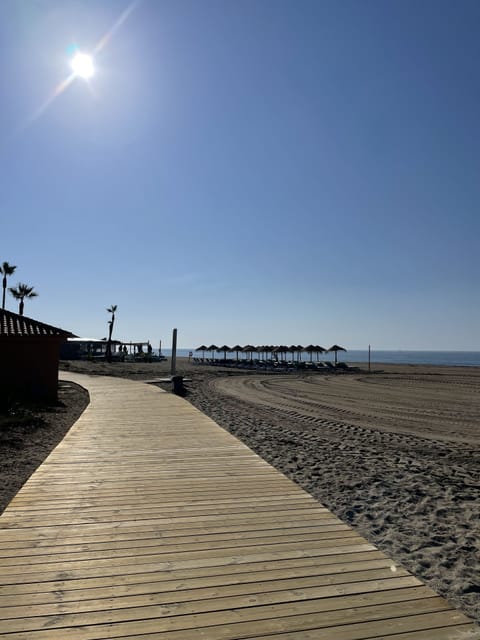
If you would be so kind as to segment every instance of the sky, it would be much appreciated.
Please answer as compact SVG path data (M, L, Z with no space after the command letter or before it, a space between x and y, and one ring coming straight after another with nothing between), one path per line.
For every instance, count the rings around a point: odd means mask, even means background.
M204 344L341 344L347 348L480 350L479 244L480 160L480 2L473 0L141 0L1 0L0 5L0 260L18 266L8 286L23 282L35 287L39 297L25 301L25 315L87 337L106 337L109 305L118 305L113 338L169 343L173 327L178 329L178 347L191 348ZM94 55L95 75L87 81L77 76L63 91L54 92L69 75L73 48ZM17 302L8 295L7 308L17 310Z

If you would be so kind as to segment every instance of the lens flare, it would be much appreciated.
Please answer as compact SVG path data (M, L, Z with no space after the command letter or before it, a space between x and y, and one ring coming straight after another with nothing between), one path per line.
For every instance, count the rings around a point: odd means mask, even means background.
M29 126L41 116L49 107L69 86L77 77L87 80L91 78L95 72L95 68L92 56L80 52L78 46L72 42L67 48L67 53L71 58L70 63L72 70L71 74L57 85L50 94L29 118L17 129L17 134ZM104 48L115 33L123 24L134 10L141 4L142 0L132 0L131 4L121 13L119 17L109 30L102 37L94 48L92 52L95 56Z

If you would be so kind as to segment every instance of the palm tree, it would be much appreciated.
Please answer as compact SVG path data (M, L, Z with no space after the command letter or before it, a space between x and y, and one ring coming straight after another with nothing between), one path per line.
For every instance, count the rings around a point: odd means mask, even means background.
M9 291L15 299L19 300L19 315L23 315L24 307L24 298L32 298L38 296L38 293L34 292L34 288L22 283L18 283L17 287L13 287L9 288Z
M111 305L111 307L107 309L107 312L112 314L111 316L111 320L108 321L109 328L108 341L107 343L106 358L109 362L111 358L111 341L113 330L114 323L115 319L115 313L117 310L117 305Z
M11 265L7 262L3 262L0 268L0 273L3 274L3 288L2 305L2 309L5 309L5 301L7 285L7 277L13 274L17 267L13 265Z

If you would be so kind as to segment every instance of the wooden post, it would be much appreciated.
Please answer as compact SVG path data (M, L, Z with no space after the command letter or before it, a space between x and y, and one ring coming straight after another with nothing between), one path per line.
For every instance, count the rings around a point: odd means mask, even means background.
M176 354L177 334L177 330L175 327L173 330L172 341L172 345L171 366L171 377L175 376L176 372Z
M368 370L370 373L371 367L371 347L369 344L368 351Z

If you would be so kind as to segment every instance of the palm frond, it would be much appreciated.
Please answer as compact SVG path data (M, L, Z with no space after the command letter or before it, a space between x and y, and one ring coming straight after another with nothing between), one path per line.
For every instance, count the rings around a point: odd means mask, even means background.
M10 265L8 262L4 261L0 267L0 273L6 276L8 276L12 275L15 271L17 267L14 265Z
M34 287L27 285L23 283L18 283L16 287L9 287L9 291L13 296L13 297L17 299L30 298L38 296L38 293L34 291Z

